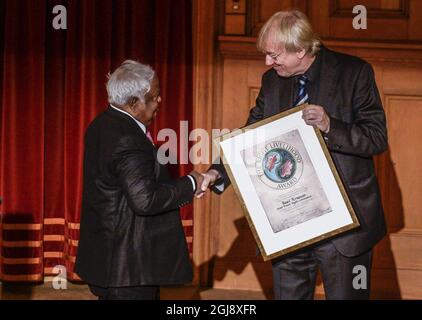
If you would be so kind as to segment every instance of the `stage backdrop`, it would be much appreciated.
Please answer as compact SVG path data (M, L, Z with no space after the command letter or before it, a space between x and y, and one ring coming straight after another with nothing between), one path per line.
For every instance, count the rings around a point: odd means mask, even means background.
M180 121L192 121L192 84L191 1L153 0L63 0L57 1L7 0L0 2L0 173L0 195L3 199L0 209L1 214L0 257L0 281L41 281L45 275L57 273L54 266L65 265L68 279L78 279L73 270L77 250L81 209L83 141L84 131L91 120L107 106L106 75L124 60L130 58L149 64L156 70L161 81L162 108L152 128L153 137L162 128L172 128L178 132ZM58 4L67 7L67 30L55 30L52 24L54 17L53 8ZM192 207L186 207L182 213L188 242L192 251ZM183 175L191 170L190 165L183 165L172 170L175 175Z

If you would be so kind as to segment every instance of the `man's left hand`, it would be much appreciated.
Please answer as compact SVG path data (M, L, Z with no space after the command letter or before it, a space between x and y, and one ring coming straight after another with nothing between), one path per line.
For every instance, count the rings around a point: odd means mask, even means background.
M303 109L302 118L305 120L306 124L318 127L318 129L325 133L328 133L330 128L330 119L328 115L322 106L310 104Z

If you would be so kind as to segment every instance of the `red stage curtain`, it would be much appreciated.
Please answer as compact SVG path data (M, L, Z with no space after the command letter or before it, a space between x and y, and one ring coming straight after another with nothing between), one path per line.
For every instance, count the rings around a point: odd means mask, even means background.
M130 58L149 64L156 70L160 79L163 102L160 113L151 131L156 135L159 129L170 128L179 133L179 121L192 121L192 84L191 1L187 0L78 0L59 1L7 0L0 3L0 92L1 96L0 113L0 195L3 199L0 209L1 214L0 259L0 281L42 281L45 275L55 274L54 266L65 265L69 279L78 279L73 270L78 242L82 187L82 177L83 135L88 123L107 106L106 75L125 59ZM56 30L52 27L53 7L58 4L67 7L67 30ZM188 241L192 250L192 206L183 209L182 215ZM174 175L187 174L191 169L191 164L173 168Z

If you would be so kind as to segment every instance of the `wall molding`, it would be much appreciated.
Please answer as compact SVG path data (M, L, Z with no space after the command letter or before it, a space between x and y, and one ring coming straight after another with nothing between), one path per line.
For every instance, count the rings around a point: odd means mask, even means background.
M401 63L422 63L422 43L418 42L375 42L323 39L324 45L331 49L359 56L370 61ZM222 56L226 59L264 60L263 54L258 51L256 47L256 37L218 36L219 50Z
M399 8L395 9L384 9L380 8L374 9L368 9L367 14L369 18L382 19L388 18L389 19L393 18L394 19L409 19L409 0L401 0ZM353 17L355 16L352 11L353 7L352 6L342 7L339 0L330 0L329 11L329 17Z

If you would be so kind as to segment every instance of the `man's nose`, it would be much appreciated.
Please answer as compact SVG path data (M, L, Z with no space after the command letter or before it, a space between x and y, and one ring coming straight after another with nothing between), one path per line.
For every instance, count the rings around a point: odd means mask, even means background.
M269 66L273 65L274 61L269 55L266 55L265 58L265 63L268 67Z

